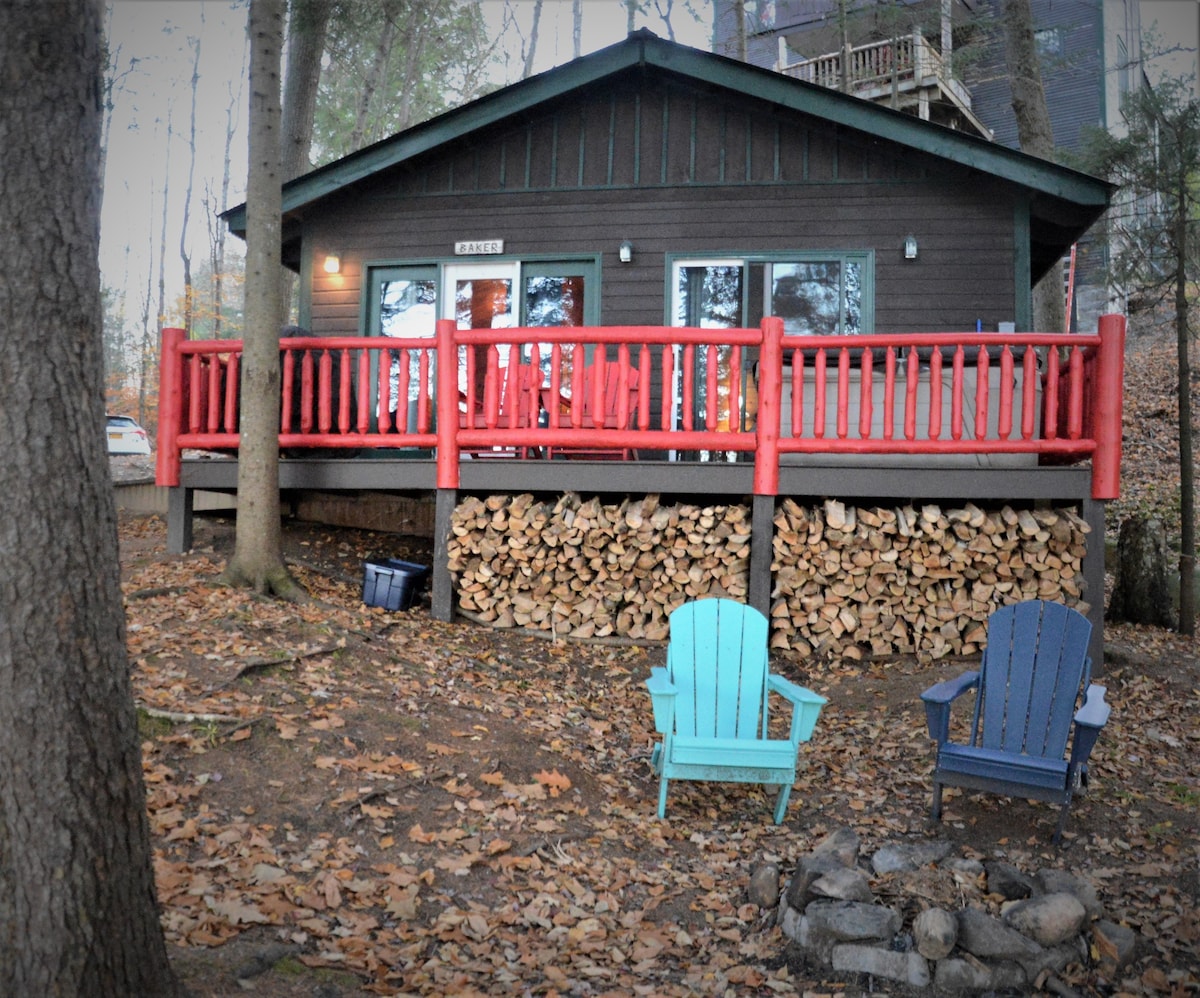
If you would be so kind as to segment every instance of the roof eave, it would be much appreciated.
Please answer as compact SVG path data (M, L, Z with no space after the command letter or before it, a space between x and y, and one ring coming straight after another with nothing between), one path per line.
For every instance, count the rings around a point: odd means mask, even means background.
M914 150L977 169L986 174L1077 205L1106 209L1115 188L1108 182L978 137L926 122L895 110L735 60L660 39L644 29L616 44L487 95L286 183L283 188L283 209L285 216L319 199L437 147L454 138L536 108L539 104L639 65L655 66L706 86L717 85L803 113L814 115ZM231 231L241 235L245 229L245 203L221 214Z

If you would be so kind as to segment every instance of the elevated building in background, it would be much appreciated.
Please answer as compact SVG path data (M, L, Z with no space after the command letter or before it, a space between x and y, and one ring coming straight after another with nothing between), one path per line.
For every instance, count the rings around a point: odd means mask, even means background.
M715 52L901 110L946 127L983 136L1015 149L1019 147L997 0L716 0ZM1048 108L1061 160L1078 150L1087 128L1099 127L1120 135L1125 126L1120 107L1125 94L1141 81L1141 25L1138 0L1031 0ZM1123 294L1107 286L1107 244L1103 220L1080 240L1075 261L1072 328L1092 328L1099 313L1123 306Z

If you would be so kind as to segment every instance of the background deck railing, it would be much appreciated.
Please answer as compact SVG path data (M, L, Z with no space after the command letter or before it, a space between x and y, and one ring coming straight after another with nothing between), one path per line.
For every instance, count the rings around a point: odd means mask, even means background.
M1092 462L1092 497L1106 500L1119 495L1124 317L1102 316L1097 334L895 333L840 338L784 335L782 320L766 319L760 328L592 327L459 330L451 319L438 322L434 338L308 337L281 340L280 449L293 453L399 448L436 455L438 488L457 488L463 456L586 452L682 461L752 461L756 495L777 495L780 464L803 456L936 455L1025 455L1039 463ZM180 329L164 329L161 361L157 483L178 486L183 449L236 451L241 341L188 341ZM583 375L598 359L623 389L606 399L601 380ZM585 415L607 405L611 410L607 425Z

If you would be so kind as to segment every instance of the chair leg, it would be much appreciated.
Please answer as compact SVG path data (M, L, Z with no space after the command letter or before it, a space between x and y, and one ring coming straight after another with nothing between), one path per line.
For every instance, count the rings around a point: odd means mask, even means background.
M933 785L933 795L931 809L931 820L936 823L941 821L942 805L942 792L943 788L941 783L935 781Z
M790 794L792 787L790 783L780 786L773 814L775 824L778 825L782 823L786 810Z
M660 779L660 787L657 814L660 819L665 818L669 780L665 776Z
M1053 844L1060 845L1064 833L1071 802L1071 796L1069 791L1067 797L1062 805L1057 823L1055 832L1052 839Z

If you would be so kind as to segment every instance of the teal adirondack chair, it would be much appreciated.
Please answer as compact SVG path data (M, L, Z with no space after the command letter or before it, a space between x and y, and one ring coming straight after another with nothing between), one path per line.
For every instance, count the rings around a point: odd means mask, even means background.
M1105 687L1090 683L1090 659L1087 654L1091 625L1082 614L1061 604L1035 600L1006 606L991 614L980 669L930 687L922 694L930 737L938 743L933 782L932 820L940 822L942 787L951 786L1055 803L1061 807L1053 842L1061 841L1073 793L1086 779L1087 761L1111 710L1104 701ZM977 690L967 743L949 741L951 702L969 690ZM1066 756L1067 738L1071 738L1071 752Z
M666 667L653 668L646 684L651 694L656 729L664 739L654 747L651 762L661 779L657 816L664 818L670 779L761 783L779 788L774 811L774 823L781 824L795 778L800 744L809 740L826 699L768 671L768 621L759 611L736 601L715 598L686 603L670 613ZM792 703L791 734L785 739L768 737L768 697L773 691Z

